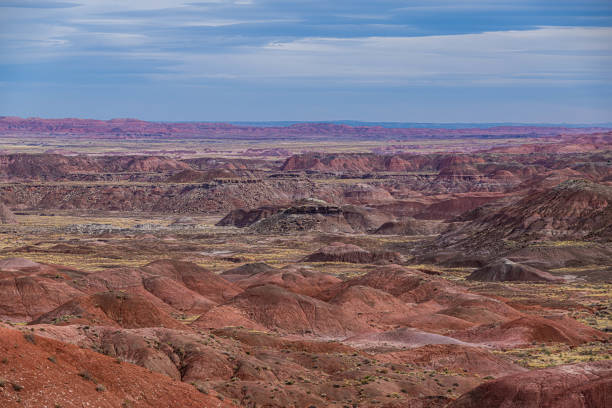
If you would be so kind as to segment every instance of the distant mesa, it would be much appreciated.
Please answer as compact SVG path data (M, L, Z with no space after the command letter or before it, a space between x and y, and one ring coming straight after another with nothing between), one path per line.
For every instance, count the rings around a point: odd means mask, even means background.
M166 179L167 182L178 183L199 183L208 182L221 179L236 179L240 177L232 170L221 168L217 169L213 169L204 171L200 171L189 169L184 170L171 176Z
M376 209L370 207L350 205L332 205L321 200L309 199L296 202L289 206L277 207L265 206L250 210L240 209L233 210L216 224L220 226L235 226L240 228L249 227L253 232L265 234L312 231L327 232L343 232L347 233L368 231L373 230L392 217Z
M499 126L464 128L437 128L403 127L387 128L375 125L350 126L345 124L329 123L298 123L287 126L245 126L226 123L200 122L150 122L133 119L114 119L106 121L89 119L66 118L60 119L24 118L4 116L0 118L0 135L15 136L37 134L59 136L116 139L135 139L144 137L157 138L191 138L224 139L240 137L245 138L291 139L298 138L313 140L332 138L381 140L398 139L450 139L466 137L557 137L561 134L569 136L577 134L606 132L606 128L573 128L549 126ZM597 143L597 138L587 139L592 143Z

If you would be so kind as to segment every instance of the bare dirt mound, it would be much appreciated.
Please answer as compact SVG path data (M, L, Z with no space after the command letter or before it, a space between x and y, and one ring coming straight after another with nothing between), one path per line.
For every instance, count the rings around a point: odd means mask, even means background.
M549 273L540 270L527 265L523 265L504 258L493 262L471 273L466 279L480 281L512 281L535 282L553 282L560 283L566 281L562 278L553 276Z
M0 405L4 407L36 407L51 406L74 407L83 405L112 408L122 406L145 407L233 407L231 403L218 399L215 392L207 394L201 393L193 386L173 380L168 377L128 363L121 363L110 357L72 345L14 330L0 328L0 353L4 360L0 367L0 376L3 385L0 389Z
M269 284L273 284L286 289L292 292L309 296L315 296L323 291L335 286L342 281L340 279L330 274L320 272L307 268L301 268L293 266L289 266L281 269L275 269L258 273L236 281L236 285L243 289Z
M402 263L406 260L398 253L389 251L368 251L356 245L341 243L343 242L335 242L327 246L321 248L317 251L309 255L302 260L304 262L336 262L359 263L367 264L380 263Z
M379 267L365 275L350 279L345 282L341 285L325 293L322 298L331 299L346 288L357 285L370 287L384 291L394 296L398 296L411 291L419 287L422 283L431 280L429 276L419 271L402 267L397 265L389 265L387 266Z
M32 324L48 323L53 324L73 324L77 323L86 324L108 325L129 328L154 327L162 327L178 329L185 329L186 327L169 316L144 297L119 291L100 293L75 299L68 302L34 320Z
M174 260L158 260L139 269L151 274L165 276L175 280L181 283L189 289L216 303L221 303L237 295L242 290L232 283L224 279L220 276L194 263Z
M453 344L433 344L404 351L394 351L386 353L382 353L375 355L379 360L393 363L410 364L416 365L423 368L434 370L448 370L459 372L466 370L471 373L477 373L482 376L491 376L498 377L527 371L527 369L521 367L502 357L498 356L480 348Z
M348 313L339 307L307 296L294 293L275 285L264 285L250 288L230 301L228 305L241 310L248 315L250 319L272 330L278 330L290 333L301 334L311 334L321 336L340 337L359 332L368 331L368 325L355 315Z
M389 329L387 325L404 324L417 316L418 312L414 306L405 303L387 292L366 286L349 286L333 298L329 303L340 306L343 309L349 311L363 318L373 327L381 329Z
M42 265L42 264L32 261L28 259L15 257L11 257L9 258L5 258L0 261L0 270L7 271L14 271L33 268L39 269Z
M251 319L251 315L248 311L239 309L230 305L218 305L202 315L192 322L190 326L197 329L217 329L231 327L242 327L247 329L261 331L265 332L269 330L267 327Z
M179 311L191 313L202 313L207 311L214 307L217 303L189 289L172 279L164 276L156 276L143 279L144 288L158 298L175 309Z
M346 343L354 347L367 348L386 347L405 348L414 348L432 344L446 344L469 345L462 341L449 337L427 332L412 328L401 328L395 330L379 333L362 334L350 337L345 340Z
M365 286L377 289L392 295L401 301L411 306L411 312L405 315L403 319L391 320L401 325L425 329L434 332L443 332L464 329L481 324L506 322L521 316L519 312L501 301L489 297L471 293L445 279L427 274L417 270L405 268L395 265L378 268L364 275L346 281L336 287L322 293L319 297L323 299L332 299L340 294L348 288L354 286ZM390 322L384 318L381 322Z
M463 332L457 332L452 335L456 338L474 343L481 343L496 347L516 347L529 345L534 342L541 343L563 343L573 345L577 345L595 341L605 341L610 335L584 325L573 319L564 316L560 317L552 316L548 318L536 316L524 316L502 324L483 325Z
M66 302L76 297L83 296L83 293L67 284L63 280L43 277L39 276L17 276L0 279L0 318L9 319L15 321L28 321L54 309Z
M220 274L223 278L231 282L237 281L259 273L275 271L275 268L263 262L258 262L252 263L245 264L235 268L230 269L225 271Z
M594 362L560 366L507 376L483 384L463 395L449 405L448 408L469 408L492 407L519 408L604 408L612 406L612 362L608 361Z

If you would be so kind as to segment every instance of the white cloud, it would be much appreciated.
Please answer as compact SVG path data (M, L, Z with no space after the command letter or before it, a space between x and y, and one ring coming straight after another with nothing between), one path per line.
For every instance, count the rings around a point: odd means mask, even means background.
M240 47L220 55L194 54L167 55L174 63L167 75L173 77L228 77L248 79L261 78L304 78L363 82L412 83L438 82L443 83L485 83L558 82L583 80L596 81L612 81L608 67L612 61L612 28L556 27L543 27L536 30L491 32L476 34L412 37L325 38L308 38L285 42L273 42L261 47Z

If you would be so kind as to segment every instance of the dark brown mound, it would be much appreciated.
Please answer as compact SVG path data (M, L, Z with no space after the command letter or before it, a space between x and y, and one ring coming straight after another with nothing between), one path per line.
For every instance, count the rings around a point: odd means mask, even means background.
M389 221L391 217L374 208L349 205L340 206L332 205L320 200L311 199L294 202L291 206L283 207L265 206L249 210L241 209L233 210L216 224L220 226L250 227L254 232L263 234L308 231L315 231L335 233L340 232L350 233L355 232L363 232L375 229L383 223Z
M179 282L191 290L216 303L220 303L233 297L240 293L241 289L218 275L208 270L193 263L174 260L159 260L146 265L140 269L146 272L156 275L166 276Z
M252 275L264 272L269 272L277 269L263 262L257 262L255 263L251 263L245 264L235 268L230 269L225 271L220 274L223 278L231 282L234 282L241 279L244 279Z
M304 258L302 262L337 262L360 263L402 263L404 260L400 253L387 251L376 251L370 252L358 246L350 244L346 244L341 242L335 242L327 246L320 248L318 251Z
M1 203L0 204L0 223L5 224L17 224L17 219L15 215L13 213L5 204Z
M504 258L493 262L471 273L466 279L480 281L512 281L535 282L556 282L558 283L566 281L562 278L556 277L548 273L529 266L516 263Z
M105 292L78 298L68 302L34 320L31 324L73 324L78 323L117 326L128 328L155 327L162 327L180 329L186 329L186 327L172 318L148 300L142 296L115 291L116 292Z
M252 320L272 330L278 330L290 333L337 337L360 332L367 331L368 327L366 323L352 314L346 312L337 306L307 296L294 293L275 285L265 285L250 288L231 300L228 305L243 311Z
M260 220L280 212L284 209L277 207L266 206L255 209L248 210L242 209L237 209L230 212L215 225L220 226L233 226L241 228L249 226Z
M612 361L607 361L594 362L560 366L507 376L486 383L463 395L449 405L448 408L470 408L493 407L516 408L606 408L612 406Z
M385 235L406 235L410 236L415 235L432 235L440 232L444 224L435 223L430 221L418 220L410 217L406 217L400 221L392 221L382 224L379 228L374 231L374 234Z
M30 407L59 406L63 407L92 406L104 408L112 408L124 406L139 407L219 407L233 407L232 403L221 401L212 391L209 395L201 393L193 386L173 380L168 377L128 363L119 363L110 357L72 345L14 330L0 328L0 354L3 358L3 364L0 364L0 377L4 383L0 393L0 407Z

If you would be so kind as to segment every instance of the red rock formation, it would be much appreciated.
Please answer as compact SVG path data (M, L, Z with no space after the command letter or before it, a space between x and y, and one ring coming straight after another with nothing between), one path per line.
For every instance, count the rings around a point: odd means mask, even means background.
M464 370L473 373L477 373L483 376L491 376L498 377L513 374L526 372L527 370L509 361L509 360L477 347L452 344L443 344L435 345L433 344L409 350L403 351L395 351L377 354L377 358L383 361L394 362L405 364L413 364L425 368L433 370L438 370L445 369L460 372Z
M45 314L34 320L31 324L51 323L62 324L91 324L115 326L129 328L154 327L162 327L178 329L185 329L185 327L158 308L144 297L117 291L118 292L105 292L74 299Z
M214 273L193 263L173 260L160 260L151 263L141 268L144 271L149 273L168 277L181 283L189 289L214 302L220 303L229 299L240 293L241 289L233 284Z
M595 341L604 341L611 337L600 331L587 326L567 317L554 317L524 316L499 325L497 324L479 326L460 333L454 333L453 336L462 340L474 343L484 343L498 347L516 347L529 345L534 342L541 343L563 343L573 345L577 345Z
M227 305L242 311L252 320L272 330L275 329L283 332L335 337L344 337L348 334L353 333L367 331L369 326L354 314L345 311L337 306L313 298L288 291L275 285L264 285L250 288L244 292L232 299Z
M236 285L245 290L251 287L272 284L283 288L295 293L311 296L316 296L321 292L330 288L341 282L339 278L333 275L319 272L310 269L291 266L283 268L267 270L249 275L241 275L243 276L234 275L234 281Z
M52 406L78 406L87 405L108 408L119 407L123 405L137 407L206 407L229 408L235 406L229 402L219 400L214 391L204 395L191 385L174 380L168 377L128 363L121 363L110 357L72 345L14 330L0 328L0 354L4 360L0 367L0 376L3 386L0 396L0 405L7 408L27 406L35 407Z
M448 408L469 408L492 407L519 408L604 408L612 406L612 362L608 361L594 362L560 366L507 376L483 384L449 404Z

